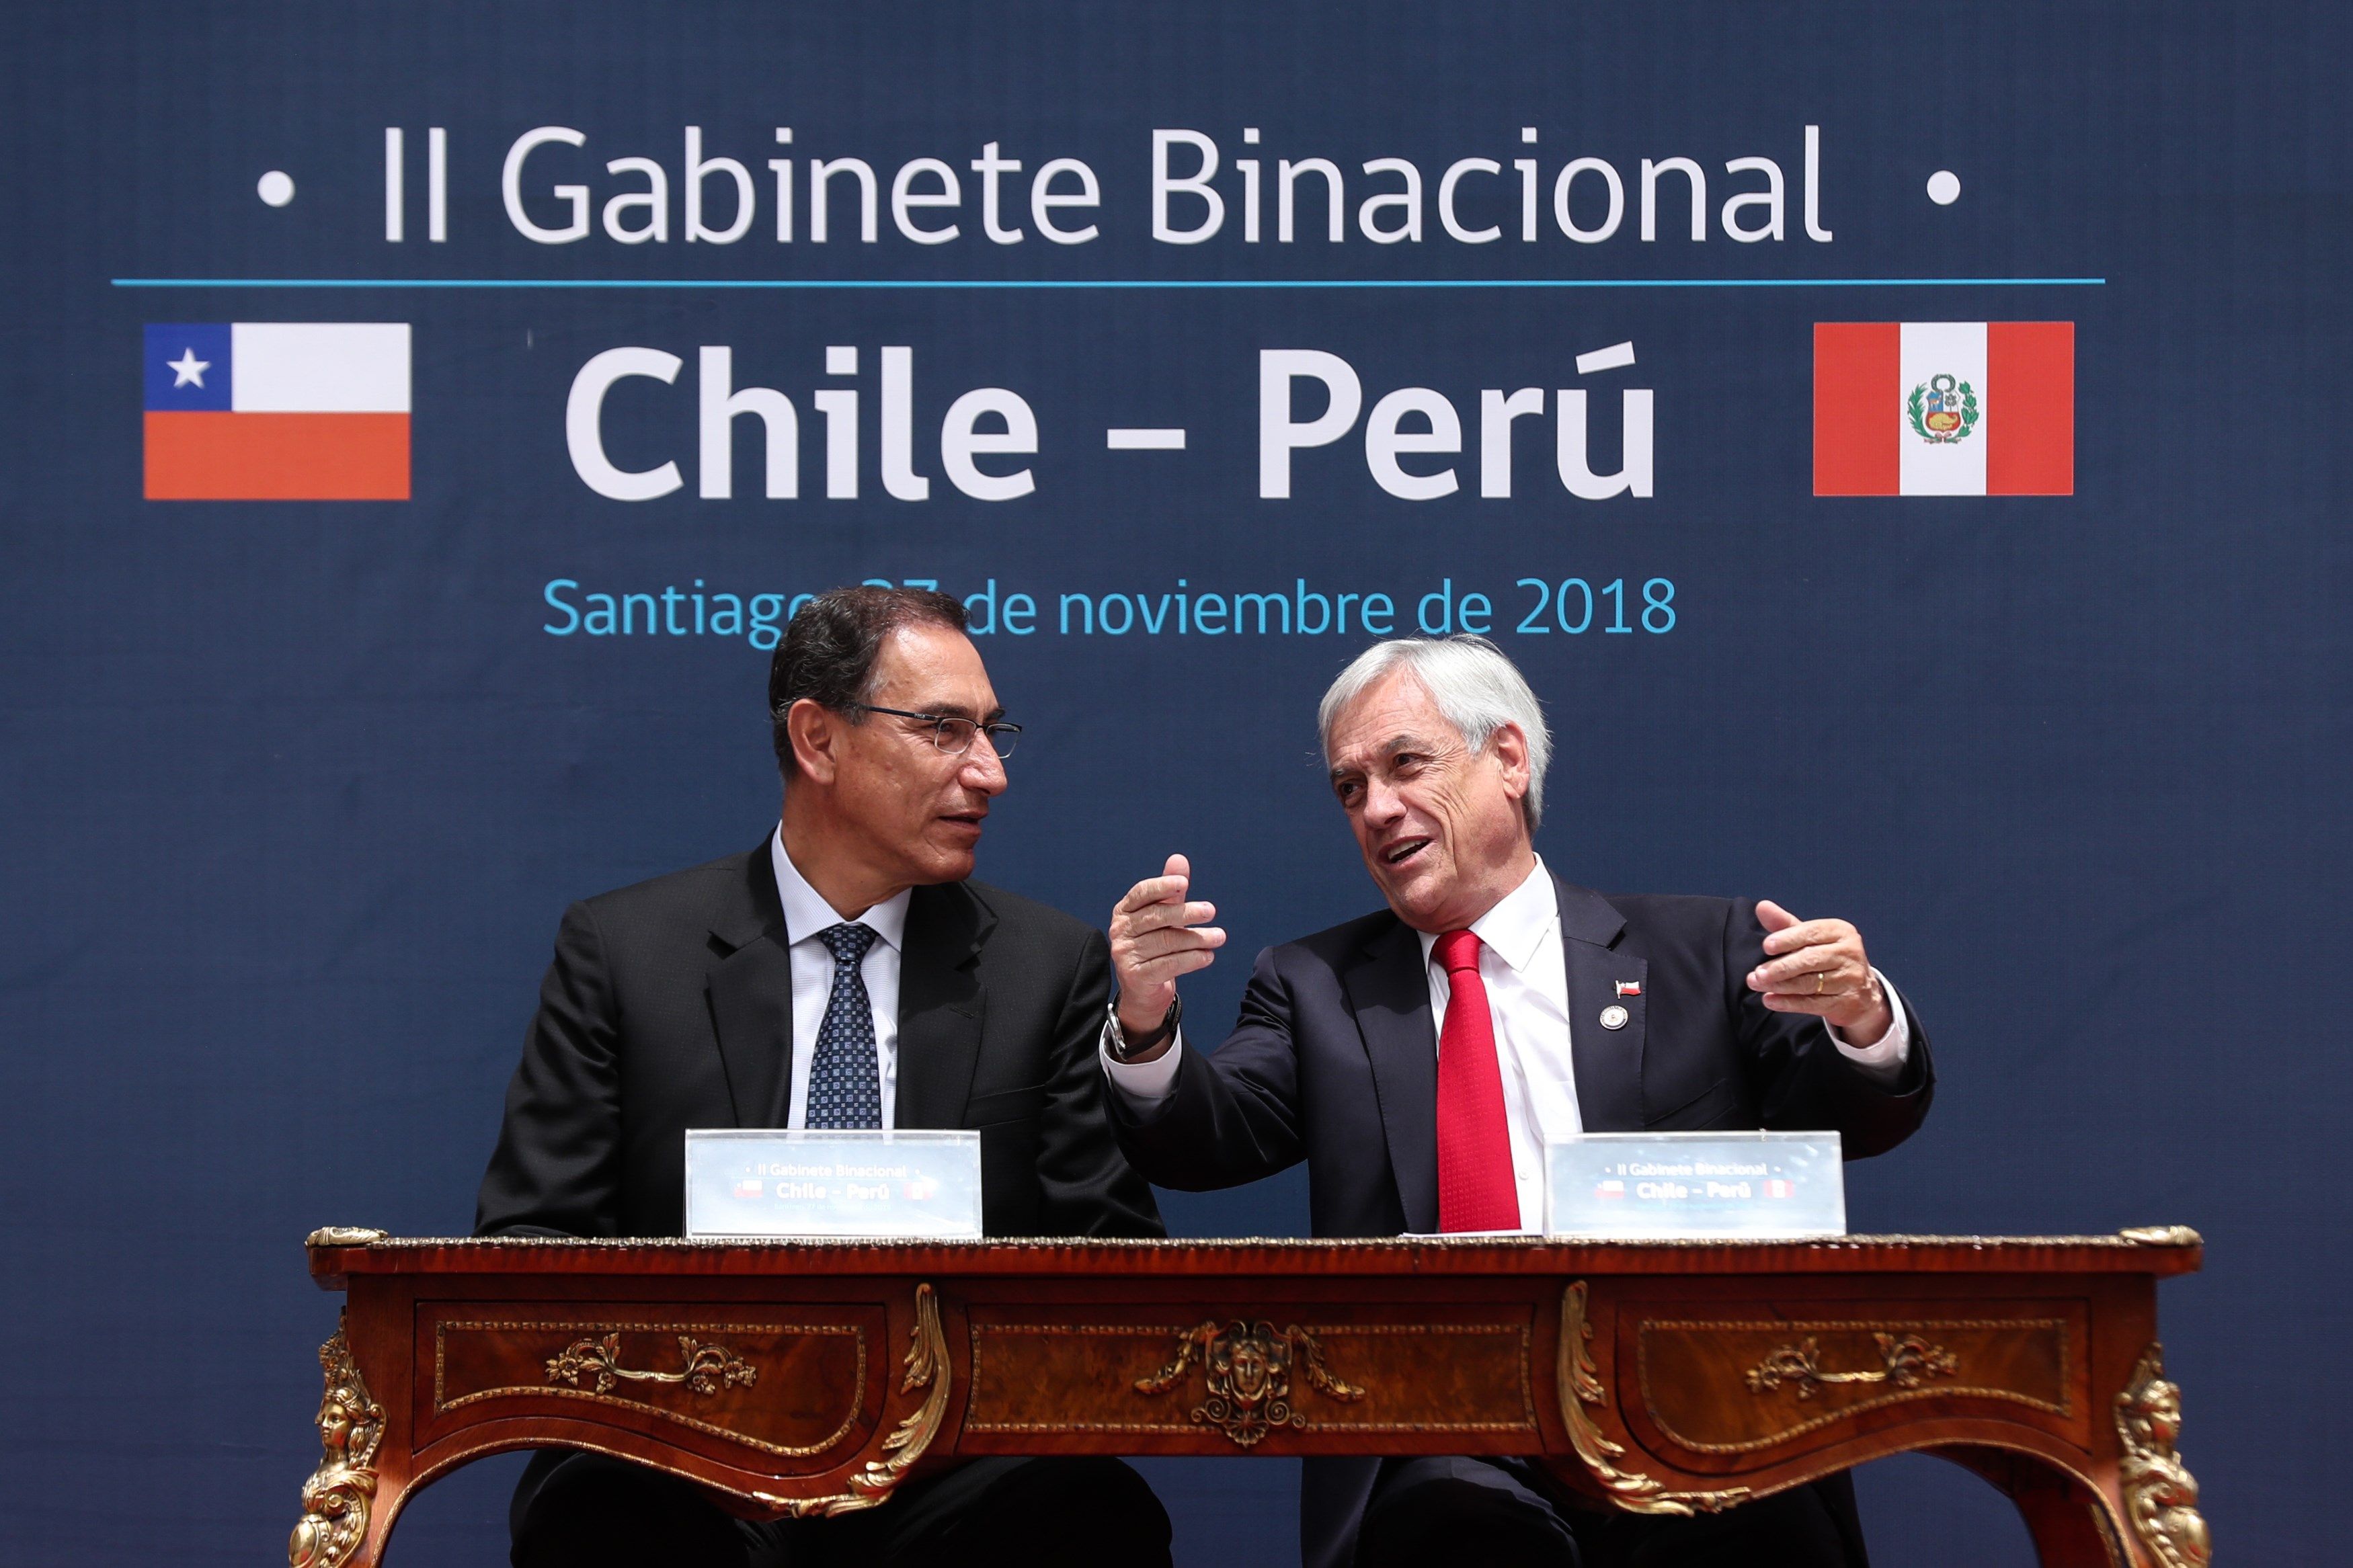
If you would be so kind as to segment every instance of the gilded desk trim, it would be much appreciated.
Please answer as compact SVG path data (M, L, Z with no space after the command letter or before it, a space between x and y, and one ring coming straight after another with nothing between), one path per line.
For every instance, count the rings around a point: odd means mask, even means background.
M318 1352L325 1384L315 1421L321 1435L322 1458L301 1490L302 1513L288 1542L290 1568L342 1568L367 1539L379 1477L374 1462L386 1426L386 1412L371 1394L349 1349L344 1319L339 1316L338 1328Z
M1873 1320L1642 1320L1636 1328L1636 1383L1641 1392L1644 1413L1662 1435L1689 1452L1715 1455L1762 1452L1873 1411L1909 1402L1950 1397L1976 1397L2012 1403L2067 1419L2074 1415L2070 1396L2072 1364L2070 1319L1917 1319L1890 1318ZM1660 1408L1652 1391L1651 1331L1728 1331L1777 1333L1795 1339L1820 1332L1883 1332L1927 1335L1941 1331L2007 1329L2034 1330L2054 1333L2057 1346L2059 1401L2053 1404L2014 1390L1957 1383L1929 1381L1914 1387L1899 1387L1784 1428L1768 1436L1735 1443L1713 1443L1688 1436Z
M1603 1434L1587 1407L1607 1407L1609 1401L1590 1347L1596 1331L1588 1317L1589 1286L1581 1279L1567 1285L1561 1297L1557 1374L1559 1404L1576 1454L1608 1494L1621 1507L1639 1513L1691 1516L1697 1512L1715 1512L1746 1500L1753 1494L1747 1486L1677 1493L1655 1478L1618 1462L1627 1458L1628 1449Z
M809 1458L834 1449L859 1424L868 1376L869 1347L864 1331L857 1325L659 1322L625 1322L607 1320L509 1321L436 1319L432 1413L436 1415L490 1400L529 1395L580 1401L651 1415L786 1458ZM648 1401L553 1384L503 1384L448 1398L446 1389L448 1335L452 1331L541 1332L576 1337L617 1332L773 1335L782 1332L812 1337L849 1337L853 1342L854 1365L852 1403L837 1427L824 1438L808 1445L778 1445L682 1412L667 1409Z
M947 1408L952 1380L947 1341L941 1321L937 1290L926 1281L915 1287L914 1313L898 1392L902 1397L918 1388L928 1390L923 1400L882 1442L882 1455L849 1478L847 1491L809 1499L786 1499L765 1493L755 1494L764 1501L782 1505L792 1517L831 1516L871 1509L886 1500L923 1457L939 1433Z
M1319 1414L1309 1424L1318 1432L1381 1436L1400 1434L1535 1435L1540 1430L1534 1390L1532 1331L1526 1321L1493 1323L1384 1324L1290 1324L1286 1331L1304 1334L1318 1342L1398 1335L1489 1335L1516 1342L1522 1416L1517 1420L1443 1422L1357 1421ZM1078 1335L1166 1340L1198 1332L1198 1327L1159 1322L1125 1324L1096 1323L1069 1325L976 1321L969 1324L971 1383L977 1387L984 1362L986 1336L1044 1336ZM1127 1421L1073 1420L1052 1423L995 1420L975 1415L970 1403L959 1431L978 1435L1040 1435L1055 1432L1140 1436L1186 1436L1198 1428L1187 1414ZM1230 1314L1216 1320L1219 1323L1244 1320ZM1265 1316L1257 1309L1251 1309L1250 1321Z
M2175 1450L2180 1426L2180 1390L2164 1376L2162 1345L2152 1342L2138 1358L2131 1384L2116 1397L2116 1426L2126 1456L2119 1473L2126 1515L2137 1534L2162 1568L2206 1568L2211 1558L2210 1532L2199 1507L2199 1486Z

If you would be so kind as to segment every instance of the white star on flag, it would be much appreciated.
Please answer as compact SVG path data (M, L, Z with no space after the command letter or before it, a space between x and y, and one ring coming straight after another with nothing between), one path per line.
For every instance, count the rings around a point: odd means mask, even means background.
M211 362L199 360L195 356L193 347L185 348L181 360L165 362L166 367L174 370L175 377L174 384L175 388L192 384L201 388L204 384L203 373L210 367Z

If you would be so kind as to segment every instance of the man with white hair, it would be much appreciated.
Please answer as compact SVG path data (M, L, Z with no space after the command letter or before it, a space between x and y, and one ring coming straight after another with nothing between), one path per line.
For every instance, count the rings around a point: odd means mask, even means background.
M1588 1131L1769 1128L1840 1131L1848 1158L1879 1153L1905 1139L1925 1116L1934 1086L1926 1037L1843 920L1802 921L1770 901L1598 894L1556 878L1533 850L1551 740L1534 693L1510 660L1482 637L1384 641L1351 662L1324 697L1318 715L1330 782L1388 909L1259 954L1235 1032L1211 1055L1187 1048L1176 983L1209 963L1224 940L1210 902L1195 901L1182 855L1119 900L1109 931L1119 993L1102 1038L1114 1125L1132 1164L1156 1184L1187 1191L1233 1186L1308 1162L1313 1230L1319 1237L1541 1229L1544 1141ZM1529 1459L1364 1458L1306 1460L1301 1528L1306 1568L1527 1564L1560 1568L1862 1565L1865 1557L1851 1486L1844 1475L1697 1520L1593 1511Z

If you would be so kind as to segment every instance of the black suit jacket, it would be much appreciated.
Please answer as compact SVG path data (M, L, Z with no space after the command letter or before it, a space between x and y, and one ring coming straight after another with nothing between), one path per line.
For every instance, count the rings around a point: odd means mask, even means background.
M795 1047L788 933L765 840L756 849L576 903L565 912L478 1203L477 1233L672 1237L683 1228L683 1133L689 1127L784 1127ZM914 889L902 941L895 1126L978 1130L982 1135L984 1226L990 1235L1164 1235L1151 1191L1123 1157L1107 1123L1096 1049L1111 983L1103 934L1052 909L975 881Z
M1436 1138L1437 1038L1418 934L1386 910L1260 954L1235 1031L1213 1055L1186 1051L1169 1100L1140 1112L1114 1093L1113 1122L1134 1166L1162 1186L1199 1191L1248 1182L1308 1161L1312 1229L1317 1237L1369 1237L1438 1229ZM1767 1010L1745 977L1764 957L1753 901L1695 897L1604 896L1556 879L1573 1026L1571 1046L1581 1123L1589 1131L1839 1130L1847 1158L1880 1153L1904 1141L1924 1118L1934 1089L1926 1034L1913 1010L1907 1064L1893 1087L1879 1086L1843 1057L1819 1019ZM1378 1459L1306 1460L1302 1500L1303 1550L1308 1568L1335 1568L1349 1562ZM1614 1032L1599 1026L1598 1015L1611 1004L1626 1006L1629 1022ZM1851 1490L1831 1504L1852 1527ZM1619 982L1640 983L1640 996L1619 997Z

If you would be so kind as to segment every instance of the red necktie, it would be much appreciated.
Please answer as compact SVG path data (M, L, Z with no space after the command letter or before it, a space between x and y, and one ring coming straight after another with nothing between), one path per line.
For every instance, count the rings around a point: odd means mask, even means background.
M1521 1221L1490 1003L1479 971L1480 940L1464 929L1440 936L1432 951L1450 976L1449 1000L1440 1034L1436 1118L1440 1231L1517 1230Z

